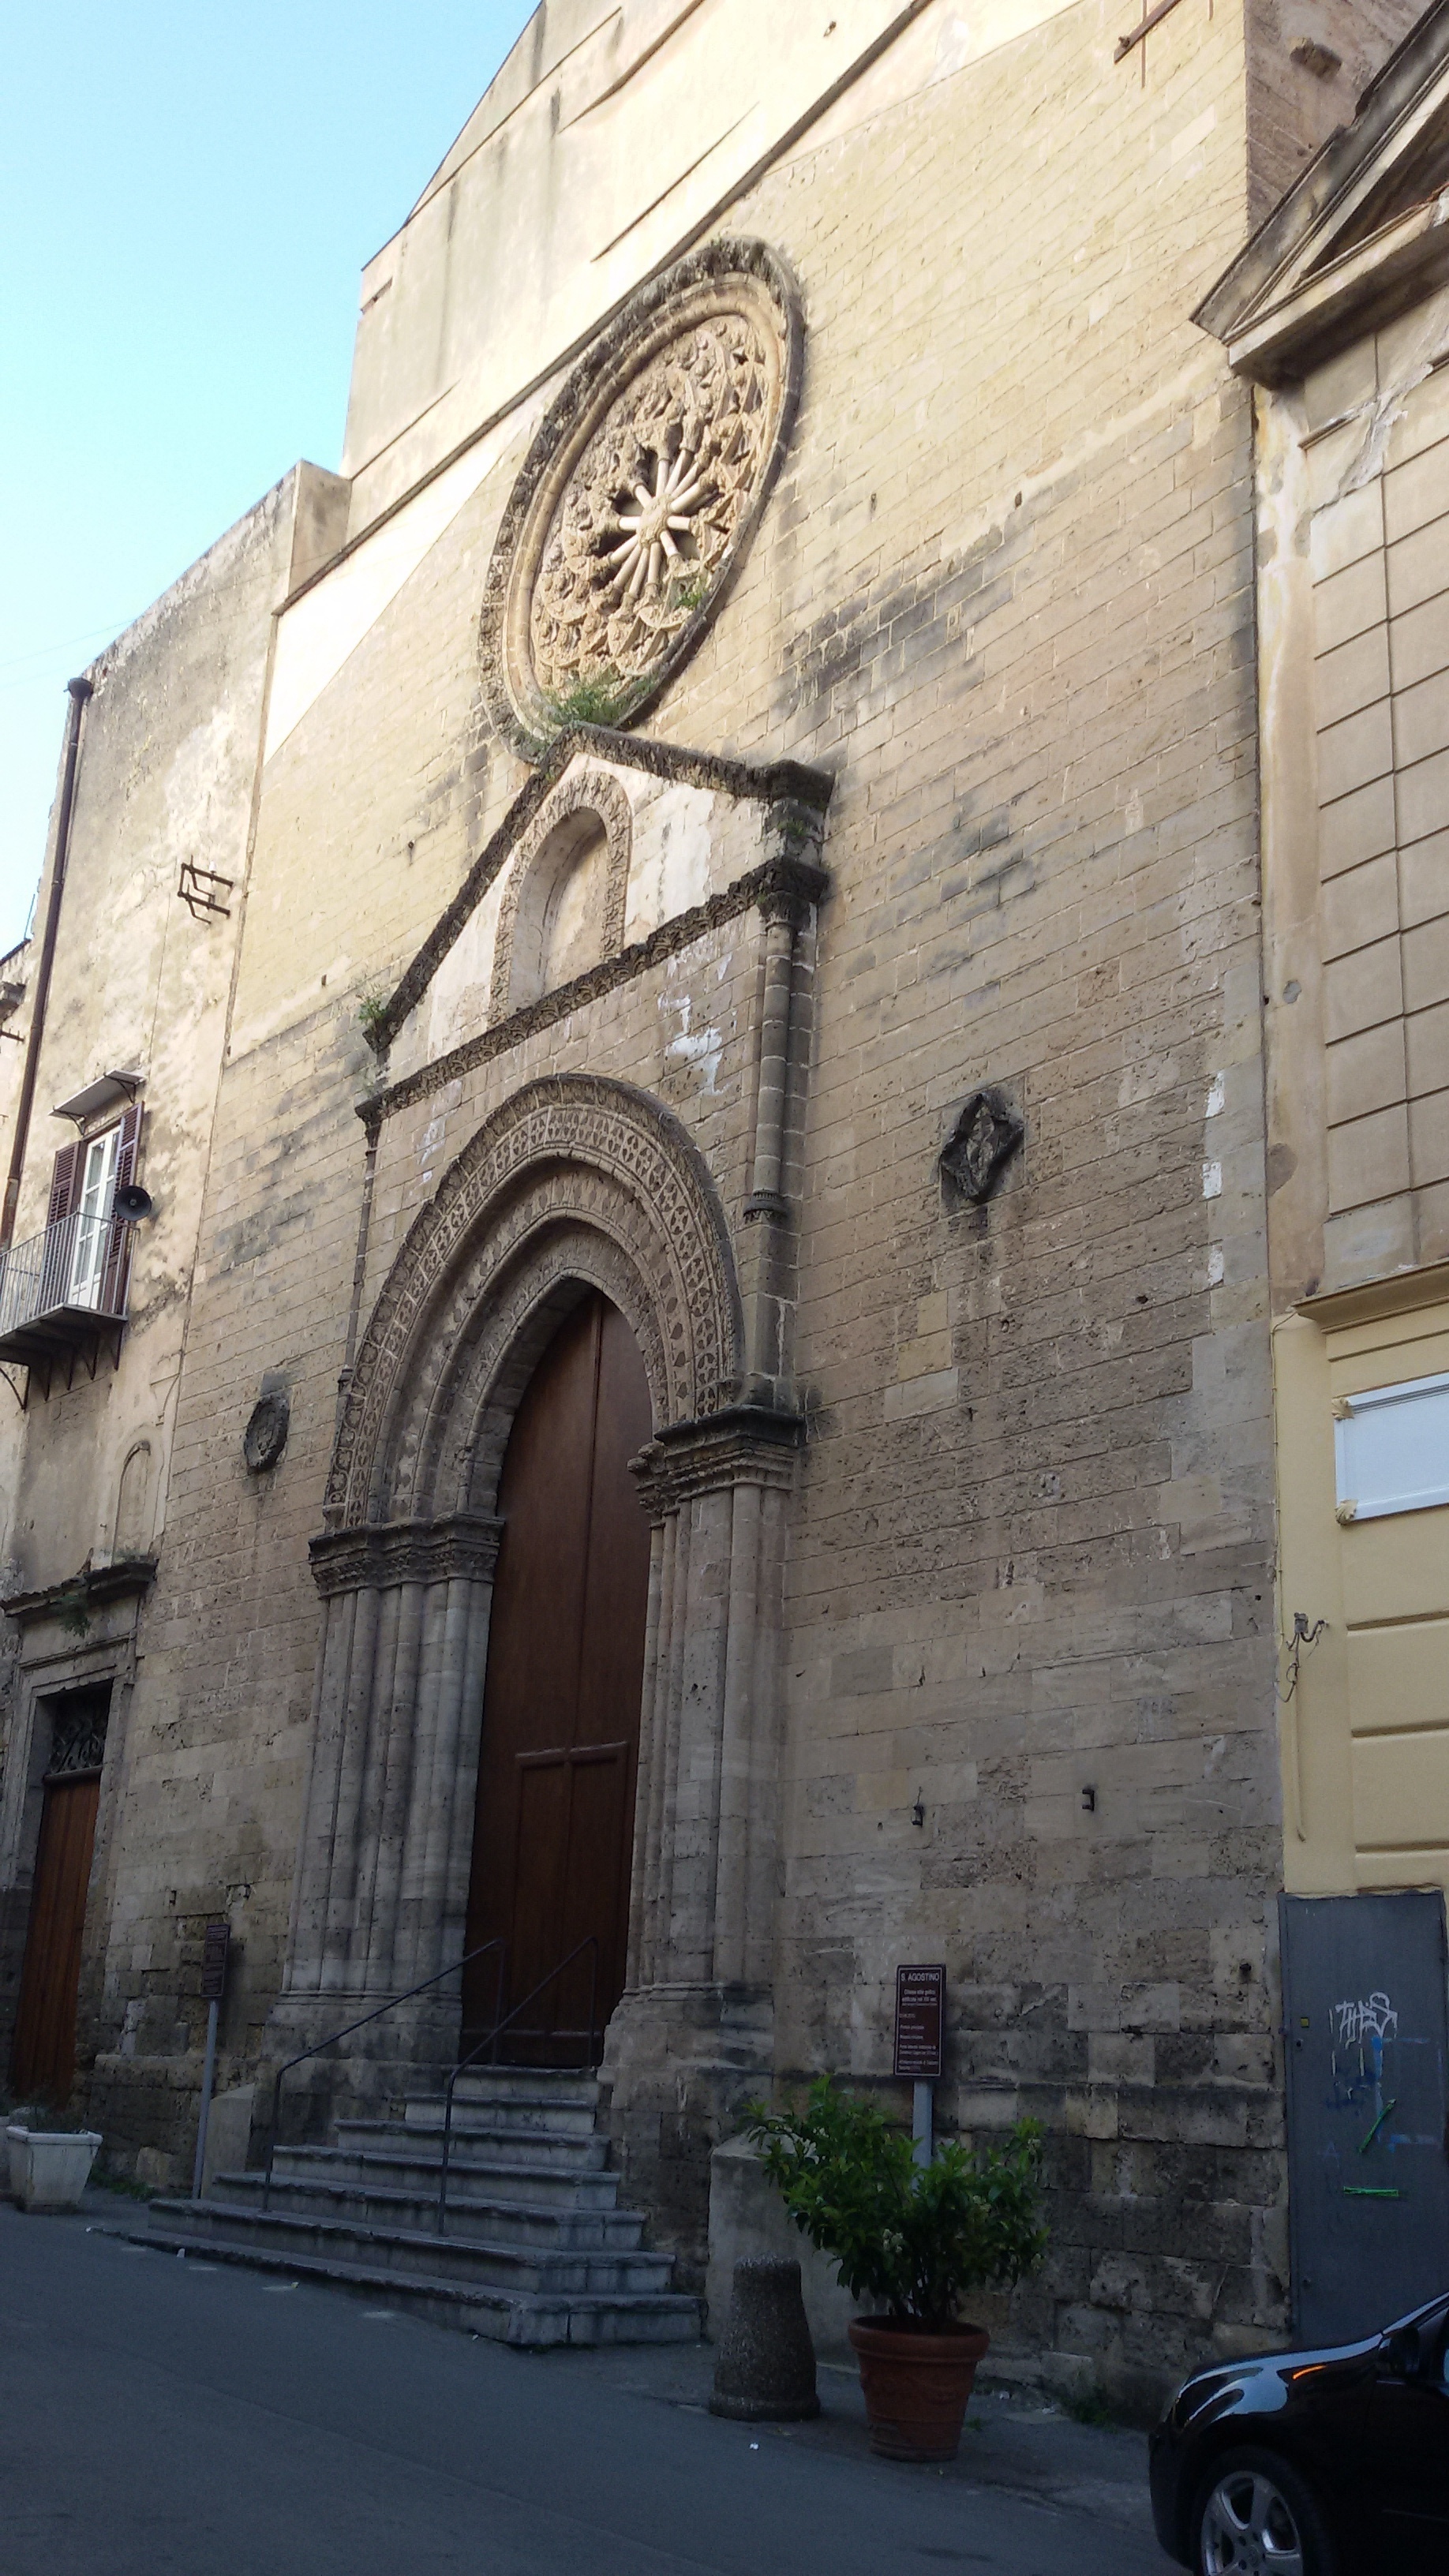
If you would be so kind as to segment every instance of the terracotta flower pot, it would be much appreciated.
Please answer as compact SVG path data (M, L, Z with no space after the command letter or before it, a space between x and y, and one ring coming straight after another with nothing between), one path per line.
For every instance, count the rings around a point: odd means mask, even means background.
M977 2368L991 2340L985 2330L965 2324L938 2333L888 2318L853 2319L847 2331L858 2358L873 2451L880 2456L924 2464L954 2459Z

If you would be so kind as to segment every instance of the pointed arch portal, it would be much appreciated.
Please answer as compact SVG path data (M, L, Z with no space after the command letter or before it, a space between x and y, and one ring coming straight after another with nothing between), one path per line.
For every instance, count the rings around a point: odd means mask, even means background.
M635 1995L646 2022L688 1995L764 1988L772 1937L778 1720L776 1668L784 1521L799 1426L794 1417L741 1403L742 1317L728 1230L706 1165L676 1118L631 1085L576 1075L527 1085L482 1123L406 1236L360 1344L334 1451L324 1531L311 1545L323 1610L308 1784L285 1984L273 2023L277 2054L289 2054L356 2008L406 1991L485 1938L506 1938L514 2000L587 1931L599 1937L601 2010ZM456 1985L369 2026L346 2082L354 2095L387 2083L379 2064L448 2064L459 2041ZM587 1990L564 1991L530 2027L535 2056L577 2054ZM465 2024L486 2023L492 1986L467 1996Z

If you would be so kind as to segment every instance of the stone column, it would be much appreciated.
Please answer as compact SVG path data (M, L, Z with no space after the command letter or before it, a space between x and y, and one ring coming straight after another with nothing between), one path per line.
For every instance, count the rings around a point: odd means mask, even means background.
M786 1410L793 1409L792 1352L795 1290L790 1161L796 1143L791 1113L800 1084L797 991L800 949L810 943L815 904L793 878L763 892L759 907L764 937L750 1190L743 1207L744 1231L738 1252L745 1327L745 1395L748 1402Z
M312 1542L313 1571L324 1604L314 1703L313 1749L298 1860L288 1966L272 2029L272 2054L279 2059L442 1969L463 1950L491 1591L501 1526L490 1517L461 1515L436 1523L398 1523L332 1532ZM456 1982L448 1982L384 2018L347 2045L345 2066L319 2061L355 2092L366 2064L448 2057L459 2014Z
M608 2033L604 2071L631 2195L642 2196L690 2275L703 2262L710 2146L731 2128L740 2101L769 2076L780 1726L778 1677L785 1519L801 1428L797 1417L742 1405L662 1432L634 1466L655 1525L643 1710L629 1985Z

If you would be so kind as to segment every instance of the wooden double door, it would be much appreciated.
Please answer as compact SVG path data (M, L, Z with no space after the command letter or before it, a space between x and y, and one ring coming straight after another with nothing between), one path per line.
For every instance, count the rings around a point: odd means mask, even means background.
M42 2101L63 2110L74 2081L78 1991L84 1918L91 1870L99 1793L99 1771L80 1775L57 1777L46 1782L11 2061L11 2083L19 2101Z
M596 2042L624 1984L651 1534L627 1464L652 1438L651 1408L640 1352L621 1313L592 1291L560 1326L524 1393L505 1454L498 1506L503 1525L491 1614L467 1939L469 1952L495 1938L506 1944L506 2008L526 2007L500 2044L499 2056L515 2063L579 2065L588 2053L591 2003ZM472 2046L495 2022L498 1962L494 1954L466 1974L463 2045ZM560 1976L550 1974L580 1943L589 1945Z

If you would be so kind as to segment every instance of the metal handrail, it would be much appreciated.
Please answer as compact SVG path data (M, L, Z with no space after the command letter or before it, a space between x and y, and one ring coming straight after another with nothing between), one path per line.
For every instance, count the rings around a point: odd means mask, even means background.
M128 1259L132 1228L118 1216L78 1210L46 1227L42 1233L0 1249L0 1334L21 1330L39 1318L66 1311L93 1313L100 1322L125 1320Z
M269 2206L275 2148L278 2138L281 2091L286 2075L325 2048L346 2037L497 1949L501 1956L495 1998L495 2011L503 1995L506 1970L506 1942L497 1936L449 1966L327 2036L285 2063L274 2080L271 2119L265 2163L261 2208L264 2215Z
M599 1936L589 1935L579 1942L544 1978L465 2055L454 2066L447 2080L436 2223L436 2233L444 2234L455 2086L459 2076L473 2065L485 2051L491 2050L496 2064L498 2042L502 2035L585 1950L592 1953L586 2068L596 2063L595 2046L599 1950Z

